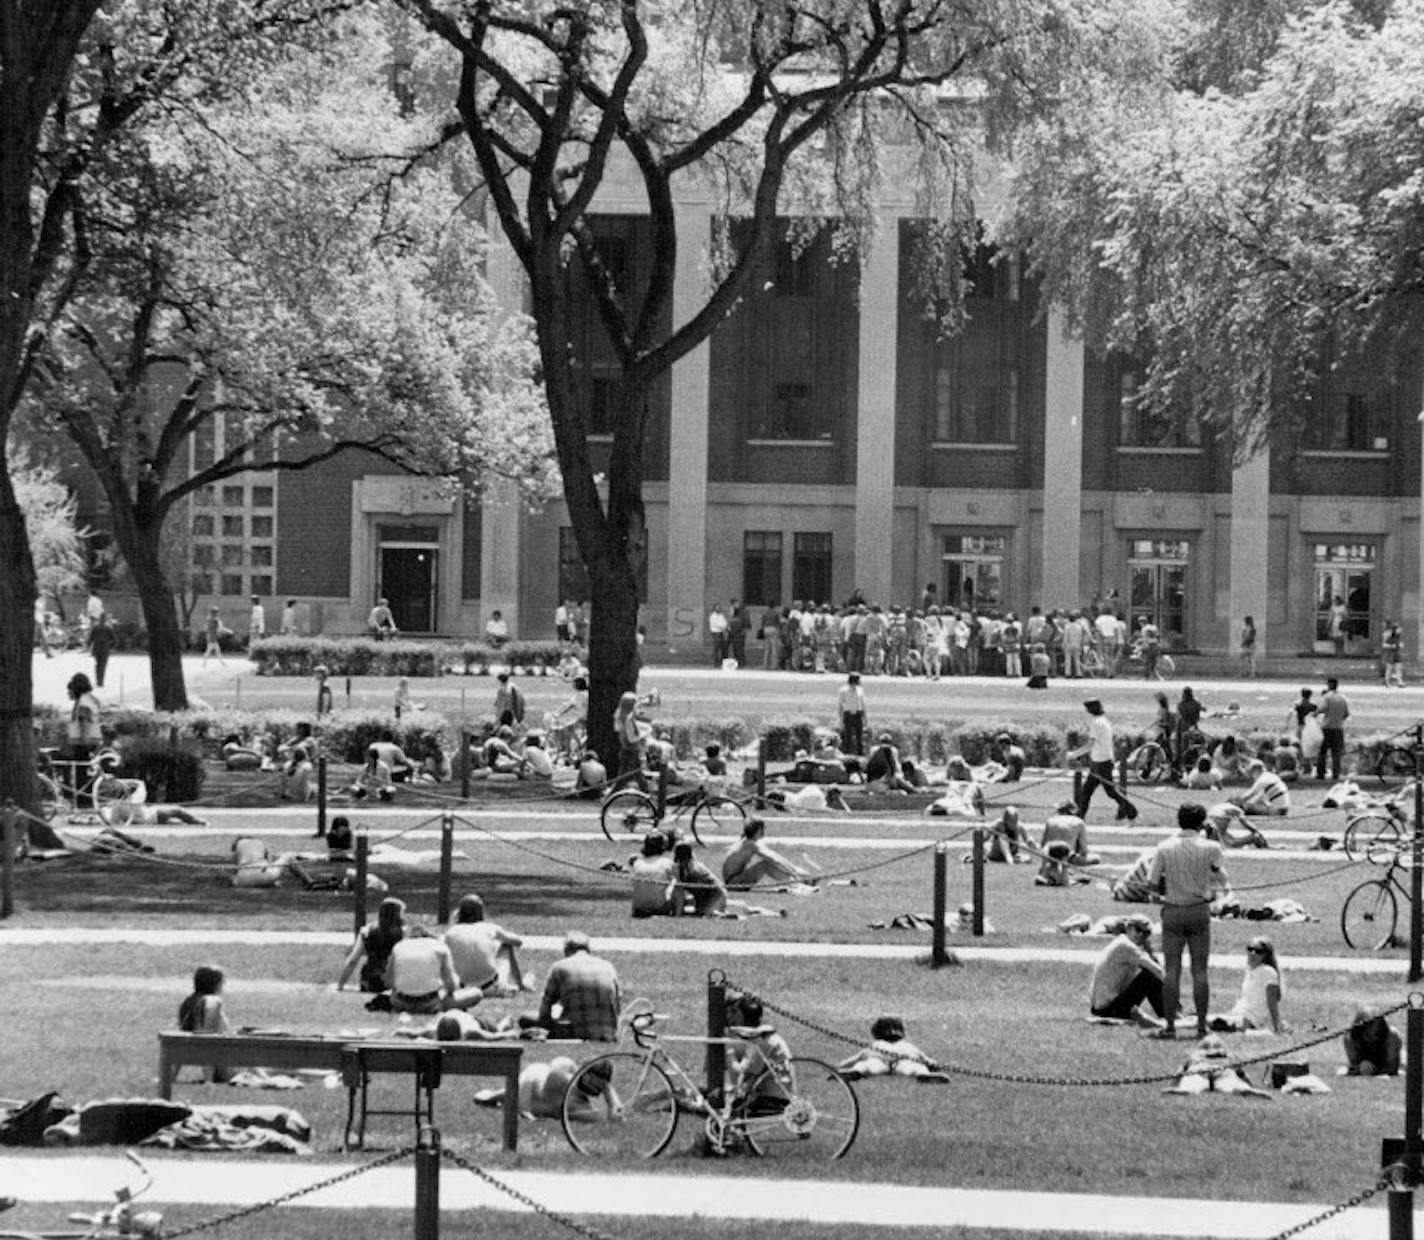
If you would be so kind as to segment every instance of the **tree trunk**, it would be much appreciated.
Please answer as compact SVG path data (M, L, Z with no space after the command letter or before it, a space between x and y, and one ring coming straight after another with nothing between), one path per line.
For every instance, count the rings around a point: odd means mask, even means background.
M7 468L0 464L0 804L9 801L33 814L39 808L36 794L32 667L36 577L24 521Z
M182 711L188 707L182 662L183 632L178 621L174 592L166 580L161 561L162 521L141 525L117 503L112 508L116 538L138 592L146 629L154 709L161 711Z
M589 654L589 714L586 722L588 746L596 752L612 777L618 770L619 746L614 727L614 716L621 694L635 690L637 681L637 626L638 604L635 572L628 556L612 556L588 566L592 598L592 609Z

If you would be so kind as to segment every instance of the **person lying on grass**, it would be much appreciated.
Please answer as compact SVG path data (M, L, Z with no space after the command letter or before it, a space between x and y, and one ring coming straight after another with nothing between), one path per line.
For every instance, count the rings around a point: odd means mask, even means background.
M947 1079L923 1051L907 1040L904 1021L898 1015L882 1015L872 1023L870 1044L840 1062L836 1067L841 1076L851 1080L890 1075Z
M764 842L766 822L759 818L752 818L744 825L741 839L731 849L723 860L723 880L730 890L743 890L762 885L781 885L812 882L812 877L808 871L796 865Z
M308 890L313 887L315 880L301 865L294 854L276 852L263 840L253 837L240 837L233 841L232 850L237 869L232 879L232 886L239 888L271 888L296 885Z

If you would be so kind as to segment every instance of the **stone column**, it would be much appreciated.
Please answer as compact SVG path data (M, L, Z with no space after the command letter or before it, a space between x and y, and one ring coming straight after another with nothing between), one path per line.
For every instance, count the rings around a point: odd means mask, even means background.
M1081 540L1084 353L1082 342L1068 333L1062 310L1051 307L1047 327L1047 350L1045 392L1045 473L1043 484L1042 589L1038 601L1046 611L1055 607L1073 608L1081 602L1080 568Z
M1264 446L1260 451L1234 468L1232 475L1227 653L1236 653L1246 615L1254 618L1257 633L1256 650L1258 657L1267 654L1266 644L1269 616L1268 563L1270 449Z
M854 578L850 585L863 591L867 599L893 602L892 559L896 423L896 356L898 313L898 220L892 215L880 220L860 285L856 438Z
M675 364L672 373L667 539L667 631L669 647L686 650L701 646L706 610L706 536L707 524L710 346L705 340ZM708 291L706 269L712 214L709 204L692 202L677 206L678 247L673 300L674 329L689 321L702 306Z
M482 511L479 627L474 637L482 637L484 624L498 608L514 637L524 636L520 609L520 573L525 529L524 508L516 483L488 476L484 481L481 499ZM491 220L487 275L498 305L511 312L525 308L528 293L522 267L495 222ZM452 564L447 571L460 572L460 566Z

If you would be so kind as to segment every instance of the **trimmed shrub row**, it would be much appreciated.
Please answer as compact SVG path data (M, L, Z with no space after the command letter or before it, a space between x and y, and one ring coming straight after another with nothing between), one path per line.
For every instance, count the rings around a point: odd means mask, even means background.
M557 666L564 650L558 642L511 641L498 648L480 642L457 643L403 640L379 642L366 638L311 638L273 637L254 642L247 653L261 676L310 676L318 666L325 666L332 677L361 675L435 677L451 671L466 675L488 675L492 668L510 666L543 675Z

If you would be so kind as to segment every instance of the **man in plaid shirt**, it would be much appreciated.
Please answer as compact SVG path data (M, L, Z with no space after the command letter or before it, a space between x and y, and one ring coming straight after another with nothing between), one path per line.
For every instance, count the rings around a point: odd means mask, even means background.
M616 972L610 963L592 954L588 937L584 932L572 931L565 936L564 957L549 970L539 1015L535 1019L521 1018L521 1025L542 1027L557 1036L612 1042L616 1041L621 1003L620 987Z

